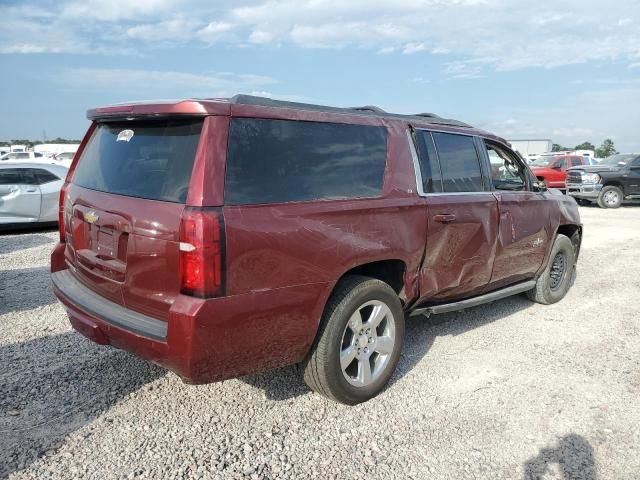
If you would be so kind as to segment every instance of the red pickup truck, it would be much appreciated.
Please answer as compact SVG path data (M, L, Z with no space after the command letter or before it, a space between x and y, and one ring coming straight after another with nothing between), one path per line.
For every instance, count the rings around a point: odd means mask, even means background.
M536 160L529 166L539 181L544 182L548 188L555 188L565 190L566 186L567 169L574 167L586 165L596 165L596 161L588 157L576 155L564 155L550 156L546 155Z
M583 231L576 201L542 186L505 140L460 122L428 114L406 115L386 113L375 107L337 108L240 96L225 99L120 105L89 110L92 123L73 162L60 196L60 240L51 256L53 291L66 307L74 329L96 342L122 348L174 371L187 383L211 382L300 362L306 383L317 392L349 405L364 401L380 392L395 370L403 347L405 315L426 315L459 310L520 293L544 305L560 301L571 286Z

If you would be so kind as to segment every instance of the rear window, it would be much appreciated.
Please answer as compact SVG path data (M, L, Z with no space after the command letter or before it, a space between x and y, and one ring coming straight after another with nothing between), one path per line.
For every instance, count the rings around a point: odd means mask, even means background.
M231 121L225 187L225 203L232 205L276 203L325 199L337 199L373 197L381 195L386 159L386 129L382 127L298 121L236 118Z
M203 121L204 120L164 120L104 123L98 126L81 157L73 177L73 183L83 187L104 192L147 199L185 203L194 160Z

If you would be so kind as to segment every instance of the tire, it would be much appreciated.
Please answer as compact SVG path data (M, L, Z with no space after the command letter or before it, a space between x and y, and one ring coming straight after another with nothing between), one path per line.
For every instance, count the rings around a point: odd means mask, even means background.
M535 302L548 305L560 301L567 293L575 277L575 270L576 248L568 237L558 233L554 242L549 258L547 266L537 280L535 288L527 292L529 299ZM563 265L561 270L557 267Z
M404 342L404 313L398 296L388 284L373 278L353 275L346 277L338 283L326 305L315 342L303 365L305 383L313 390L337 402L353 405L369 400L379 393L391 377L397 366ZM373 322L367 330L367 322L375 317L379 322L375 328ZM368 363L370 376L366 376ZM344 354L344 365L340 358Z
M619 208L621 205L624 198L623 193L621 189L615 186L605 186L601 191L598 197L597 201L598 205L602 208Z

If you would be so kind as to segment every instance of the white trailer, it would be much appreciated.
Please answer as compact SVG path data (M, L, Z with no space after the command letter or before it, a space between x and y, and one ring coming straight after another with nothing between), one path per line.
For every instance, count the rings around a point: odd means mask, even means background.
M511 144L512 148L521 154L525 158L531 161L544 153L552 151L552 141L548 139L532 139L530 140L506 140Z

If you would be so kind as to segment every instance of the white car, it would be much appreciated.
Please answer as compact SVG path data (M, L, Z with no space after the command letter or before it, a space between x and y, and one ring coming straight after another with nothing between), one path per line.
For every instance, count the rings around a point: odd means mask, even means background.
M47 156L46 154L38 152L11 152L0 157L0 165L5 162L16 163L22 163L27 162L48 164L61 165L69 168L71 164L71 160L66 156L58 158L57 156Z
M60 191L64 183L68 170L65 166L42 163L26 163L0 162L0 227L23 225L37 223L58 223L58 206Z
M36 152L12 152L4 154L0 157L0 161L13 161L26 162L33 161L46 160L46 157L42 153Z

